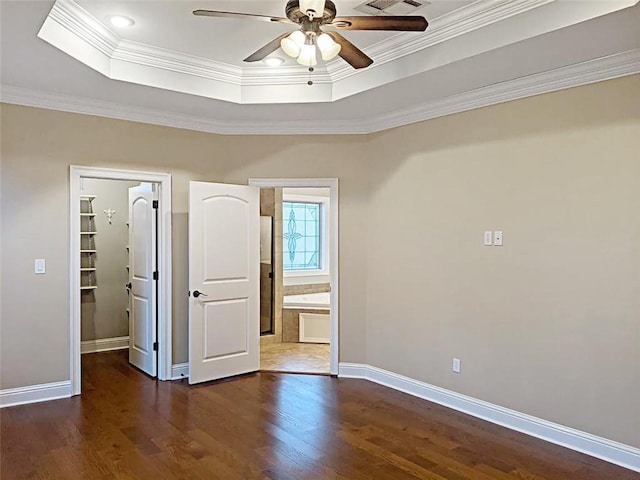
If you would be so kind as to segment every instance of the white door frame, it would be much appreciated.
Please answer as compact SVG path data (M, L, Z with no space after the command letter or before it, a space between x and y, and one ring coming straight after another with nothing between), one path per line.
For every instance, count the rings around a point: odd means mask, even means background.
M290 188L307 187L330 188L330 206L329 220L330 278L331 291L330 296L330 375L338 375L339 347L339 284L338 265L339 251L338 212L339 208L338 197L338 178L250 178L248 185L263 188Z
M69 205L70 235L69 263L70 273L70 371L71 395L81 394L81 327L80 304L80 212L81 178L134 181L155 183L159 185L158 246L159 263L158 308L158 379L163 380L171 379L172 345L172 269L171 257L172 253L171 242L171 175L166 173L148 172L70 165L70 201Z

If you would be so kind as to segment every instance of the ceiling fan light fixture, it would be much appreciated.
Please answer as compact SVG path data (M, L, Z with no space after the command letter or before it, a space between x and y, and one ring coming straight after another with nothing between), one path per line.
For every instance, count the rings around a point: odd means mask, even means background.
M325 0L299 0L299 8L301 12L313 18L316 17L322 17L324 13Z
M302 31L298 30L281 40L280 45L284 52L289 56L293 58L297 58L300 54L301 48L304 44L306 37Z
M300 54L297 58L297 62L302 65L309 67L317 65L316 50L316 46L313 44L305 44L301 46Z
M287 0L285 11L286 18L235 12L208 10L194 10L193 14L197 16L260 20L265 22L297 25L299 31L292 33L284 32L244 59L244 63L261 61L280 48L289 56L298 60L301 65L312 66L317 63L317 50L319 50L323 61L329 61L338 55L355 69L367 68L374 61L340 33L339 29L354 30L424 32L428 26L427 20L421 16L403 16L399 15L383 16L356 16L336 17L336 6L333 0ZM413 0L374 0L381 4L402 2L422 5ZM329 32L323 36L323 26L338 28ZM316 44L317 36L321 39Z
M341 45L335 42L331 36L326 33L322 33L317 37L316 42L319 50L320 50L323 61L328 61L336 57L339 53L341 49Z

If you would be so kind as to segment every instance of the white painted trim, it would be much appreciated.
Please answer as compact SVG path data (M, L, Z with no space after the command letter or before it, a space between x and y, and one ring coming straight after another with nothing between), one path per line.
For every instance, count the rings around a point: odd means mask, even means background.
M70 378L72 395L81 394L81 364L80 287L80 254L80 208L79 203L81 178L109 179L159 183L159 199L158 240L160 252L159 258L158 321L158 377L161 381L170 379L172 362L172 277L171 214L172 210L171 197L171 175L167 173L148 172L70 165L70 200L69 204L70 220L70 290L69 294L70 306Z
M485 1L476 1L436 18L429 19L429 26L424 35L412 35L412 32L401 32L367 47L367 54L374 59L377 67L428 48L441 43L447 42L476 30L482 29L537 8L546 6L555 0L496 0L491 2ZM344 62L335 61L330 63L329 72L334 82L353 76L358 75L359 71L352 68Z
M121 337L116 337L99 339L82 341L81 344L81 354L93 353L116 350L128 349L129 345L129 336L123 336Z
M358 134L368 134L461 112L555 91L640 73L640 48L495 84L370 118L355 118L347 120L320 119L287 121L272 119L265 121L232 121L201 116L193 116L155 109L32 90L6 85L0 86L0 101L7 103L91 115L219 134L237 135Z
M308 78L307 72L297 67L283 67L277 70L259 65L239 66L170 50L124 39L73 0L56 0L44 24L50 21L72 34L88 48L94 49L106 58L148 66L172 72L207 78L238 86L249 85L294 85ZM430 24L426 34L418 36L404 32L389 36L368 48L368 54L380 65L437 44L448 41L478 29L484 28L537 8L545 6L555 0L495 0L491 2L473 2L439 17L430 19ZM337 60L317 66L313 83L327 83L363 73ZM47 29L43 27L39 37L47 37ZM111 72L103 66L102 73L109 76Z
M171 372L171 380L178 380L185 379L189 377L189 362L177 364L172 365Z
M633 50L580 63L503 82L454 95L410 108L388 113L377 118L369 125L369 131L375 132L462 112L556 91L640 73L640 49Z
M308 77L306 70L298 66L287 66L277 69L256 65L235 65L124 39L73 0L57 0L38 33L38 37L111 79L121 80L238 103L257 103L322 102L331 101L400 79L407 74L415 74L428 69L428 63L418 62L405 57L422 51L434 44L452 40L476 29L486 28L537 8L552 4L555 0L496 0L489 2L474 2L431 20L431 28L419 36L411 31L388 36L370 48L370 54L375 60L374 66L366 70L356 70L339 60L320 64L314 73L314 89L311 94L303 85ZM603 15L627 6L633 0L619 0L617 5L605 4L605 8L589 9L578 7L583 14L580 18L584 21L595 15ZM358 77L357 88L333 88L351 77ZM381 71L380 67L392 61L397 67ZM522 35L524 31L519 28L518 35ZM539 21L538 28L543 28ZM518 36L518 41L525 39Z
M346 362L339 362L339 372L338 376L342 378L346 378L369 379L367 375L368 375L369 367L367 364L354 363Z
M52 400L63 398L67 398L71 396L71 382L67 380L58 382L48 383L15 388L0 390L0 408Z
M365 379L482 419L585 454L640 472L640 449L513 410L423 382L376 367L364 364L350 363L339 363L339 377Z
M250 178L248 184L260 188L270 188L274 187L283 188L310 187L330 189L330 203L332 207L329 213L329 231L330 271L329 275L331 288L330 297L330 375L338 375L339 349L339 277L338 273L339 245L339 182L337 178Z

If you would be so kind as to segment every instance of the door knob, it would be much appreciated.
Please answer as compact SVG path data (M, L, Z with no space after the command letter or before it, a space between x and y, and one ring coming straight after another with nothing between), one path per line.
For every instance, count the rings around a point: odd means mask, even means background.
M208 295L201 292L197 290L194 290L193 293L193 297L198 298L200 296L208 296Z

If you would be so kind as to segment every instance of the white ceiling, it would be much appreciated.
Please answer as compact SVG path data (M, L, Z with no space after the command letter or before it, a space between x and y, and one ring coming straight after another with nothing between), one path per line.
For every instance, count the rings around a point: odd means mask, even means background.
M59 0L55 9L53 1L0 1L1 72L2 101L67 110L224 133L366 133L489 104L627 74L640 72L640 7L635 0L482 0L478 2L437 0L417 11L431 22L425 33L365 32L342 32L375 60L371 68L355 71L339 58L311 73L294 62L278 68L243 63L241 59L292 27L258 21L195 17L190 12L199 8L283 16L285 0L167 1L113 1ZM117 31L104 20L111 14L123 14L135 19L135 26ZM351 9L361 1L335 0L339 15L358 14ZM316 84L307 86L310 77Z
M109 15L120 14L137 20L133 27L119 30L110 27L125 39L229 64L242 68L244 58L282 33L293 31L296 27L291 25L258 21L200 17L193 16L192 12L197 9L247 13L269 16L285 17L285 0L258 0L154 1L123 1L99 2L88 0L77 0L77 4L98 20L103 21ZM436 1L415 12L431 19L473 2L472 0ZM351 31L344 34L363 49L398 33L396 32L371 32ZM364 15L352 8L362 3L362 0L337 0L338 15ZM290 60L289 65L297 66L296 60ZM280 52L277 56L285 59L286 55ZM159 24L168 28L158 28Z

